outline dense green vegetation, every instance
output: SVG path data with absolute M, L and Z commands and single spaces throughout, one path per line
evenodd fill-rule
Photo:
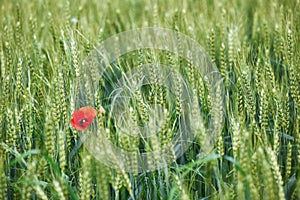
M 300 199 L 300 66 L 300 0 L 294 0 L 248 0 L 244 1 L 232 0 L 140 1 L 136 0 L 110 1 L 85 0 L 81 1 L 38 0 L 26 1 L 1 1 L 0 8 L 0 153 L 0 199 L 188 199 Z M 180 99 L 184 91 L 176 84 L 171 96 L 158 82 L 143 88 L 143 94 L 138 93 L 125 105 L 123 122 L 128 125 L 147 123 L 152 112 L 146 105 L 158 104 L 168 109 L 159 134 L 146 142 L 123 134 L 115 126 L 114 119 L 118 114 L 111 115 L 112 102 L 110 94 L 117 88 L 116 78 L 133 68 L 149 63 L 154 60 L 178 70 L 192 87 L 194 94 L 193 105 L 197 105 L 200 117 L 191 111 L 195 120 L 200 118 L 203 125 L 185 153 L 178 158 L 173 157 L 167 166 L 145 172 L 129 171 L 123 167 L 127 163 L 114 167 L 108 166 L 94 157 L 80 142 L 80 136 L 94 132 L 100 133 L 114 144 L 124 150 L 133 152 L 154 150 L 171 141 L 175 134 L 176 124 L 181 120 L 183 103 Z M 144 49 L 127 53 L 111 63 L 113 69 L 101 77 L 93 67 L 93 62 L 86 64 L 87 57 L 109 37 L 121 32 L 144 27 L 164 27 L 183 33 L 198 42 L 208 53 L 222 76 L 225 90 L 223 109 L 222 102 L 214 102 L 208 92 L 211 87 L 187 60 L 178 57 L 172 52 Z M 101 111 L 89 132 L 78 131 L 69 125 L 73 111 L 85 105 L 95 107 L 99 112 L 102 104 L 106 112 L 103 116 Z M 219 110 L 218 116 L 225 116 L 220 122 L 222 130 L 209 154 L 200 153 L 203 148 L 209 122 L 215 110 Z M 98 86 L 86 91 L 90 79 L 95 80 L 99 80 Z M 160 68 L 148 71 L 153 78 L 163 74 Z M 91 78 L 83 77 L 83 69 L 88 66 Z M 161 154 L 154 154 L 154 161 L 158 160 Z M 168 99 L 175 104 L 172 108 Z

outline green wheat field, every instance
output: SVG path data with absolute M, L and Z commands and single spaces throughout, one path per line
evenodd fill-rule
M 124 0 L 120 1 L 98 0 L 51 1 L 33 0 L 1 0 L 0 9 L 0 200 L 17 199 L 40 199 L 44 200 L 83 199 L 104 200 L 115 199 L 144 200 L 166 199 L 170 200 L 207 199 L 260 199 L 300 199 L 300 0 L 169 0 L 155 1 Z M 202 122 L 192 143 L 181 157 L 173 156 L 168 165 L 155 169 L 155 162 L 160 156 L 159 152 L 153 154 L 152 170 L 142 172 L 124 170 L 123 165 L 112 167 L 99 160 L 82 145 L 80 138 L 89 132 L 75 130 L 70 124 L 73 112 L 85 104 L 85 97 L 93 102 L 87 105 L 100 111 L 102 105 L 105 113 L 98 112 L 95 123 L 90 129 L 100 133 L 118 147 L 133 153 L 154 151 L 171 142 L 182 119 L 183 102 L 181 98 L 184 92 L 179 84 L 175 86 L 174 94 L 167 96 L 167 89 L 159 84 L 160 68 L 154 68 L 149 72 L 154 81 L 152 85 L 143 88 L 124 108 L 127 118 L 122 120 L 130 126 L 148 124 L 153 109 L 147 105 L 158 104 L 166 110 L 166 117 L 162 122 L 160 132 L 145 141 L 121 133 L 110 113 L 112 103 L 110 96 L 115 89 L 117 77 L 131 69 L 155 61 L 178 70 L 193 89 L 194 97 L 193 104 L 198 109 L 192 114 Z M 144 49 L 127 53 L 113 61 L 111 70 L 95 84 L 97 89 L 78 92 L 87 85 L 88 80 L 82 78 L 82 66 L 87 57 L 108 38 L 118 33 L 144 27 L 162 27 L 184 34 L 201 45 L 219 71 L 224 85 L 224 102 L 213 101 L 208 91 L 211 87 L 191 63 L 168 51 Z M 201 153 L 205 146 L 206 133 L 212 116 L 219 116 L 221 131 L 208 154 Z M 97 73 L 91 65 L 91 81 Z

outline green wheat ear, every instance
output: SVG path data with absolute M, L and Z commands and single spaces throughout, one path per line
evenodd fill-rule
M 92 160 L 91 155 L 88 154 L 88 152 L 84 151 L 81 153 L 83 154 L 82 161 L 82 167 L 79 172 L 79 182 L 78 186 L 80 187 L 79 192 L 80 190 L 79 197 L 80 195 L 80 199 L 89 199 L 89 198 L 91 194 L 92 187 L 91 182 L 91 158 Z
M 6 198 L 7 190 L 7 183 L 6 181 L 7 177 L 5 173 L 4 163 L 5 161 L 5 157 L 4 150 L 2 146 L 0 146 L 0 156 L 1 160 L 0 171 L 0 189 L 1 187 L 0 197 L 1 199 L 5 199 Z

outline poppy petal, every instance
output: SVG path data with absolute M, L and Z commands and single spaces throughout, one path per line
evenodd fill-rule
M 88 123 L 89 122 L 93 121 L 93 120 L 97 115 L 98 113 L 94 108 L 90 107 L 86 106 L 88 107 L 84 107 L 78 110 L 83 112 L 84 119 L 85 118 L 87 118 Z
M 78 110 L 74 111 L 73 115 L 72 113 L 72 118 L 70 122 L 71 126 L 78 130 L 84 130 L 88 128 L 88 127 L 92 122 L 97 115 L 98 112 L 93 108 L 88 106 L 87 107 L 83 107 Z

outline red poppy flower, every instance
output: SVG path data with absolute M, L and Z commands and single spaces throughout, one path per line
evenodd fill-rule
M 74 111 L 73 115 L 72 113 L 72 118 L 70 122 L 73 127 L 78 130 L 84 130 L 88 128 L 88 127 L 92 122 L 97 115 L 98 111 L 93 108 L 88 106 L 84 107 L 83 107 L 78 110 Z

